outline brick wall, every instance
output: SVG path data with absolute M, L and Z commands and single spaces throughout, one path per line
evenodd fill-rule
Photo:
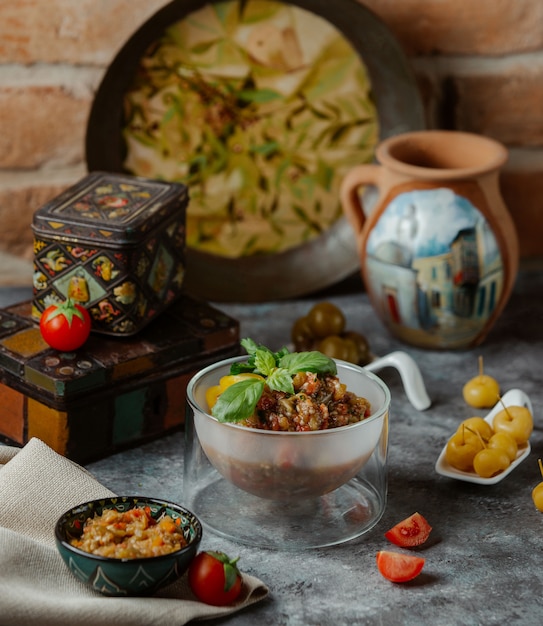
M 487 135 L 504 143 L 509 148 L 509 160 L 501 175 L 502 194 L 515 222 L 520 242 L 521 259 L 525 262 L 543 257 L 543 1 L 532 0 L 363 0 L 364 4 L 376 12 L 386 23 L 402 45 L 418 80 L 425 105 L 429 127 L 463 130 Z
M 84 140 L 87 117 L 95 91 L 104 72 L 123 42 L 151 15 L 167 2 L 163 0 L 0 0 L 0 208 L 0 250 L 28 260 L 32 259 L 32 237 L 30 226 L 35 209 L 85 174 Z M 428 127 L 459 129 L 489 135 L 507 144 L 511 157 L 501 176 L 503 194 L 517 227 L 523 260 L 543 257 L 543 2 L 536 0 L 358 0 L 382 17 L 404 48 L 417 79 L 425 105 Z

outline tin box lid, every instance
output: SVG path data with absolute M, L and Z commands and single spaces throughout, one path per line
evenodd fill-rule
M 98 171 L 91 173 L 37 210 L 34 215 L 32 227 L 35 233 L 47 238 L 58 238 L 111 245 L 121 244 L 128 245 L 137 244 L 151 231 L 174 214 L 185 211 L 188 203 L 188 191 L 186 186 L 179 183 L 166 182 L 128 175 Z

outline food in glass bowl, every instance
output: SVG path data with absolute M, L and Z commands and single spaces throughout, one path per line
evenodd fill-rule
M 354 477 L 374 453 L 381 455 L 380 464 L 384 467 L 386 458 L 388 411 L 390 392 L 382 381 L 359 366 L 330 358 L 318 352 L 291 353 L 284 349 L 276 354 L 250 340 L 242 340 L 250 356 L 230 359 L 204 369 L 189 382 L 187 398 L 194 415 L 194 426 L 201 445 L 211 464 L 228 480 L 245 491 L 263 498 L 279 500 L 290 500 L 320 496 L 336 489 Z M 301 380 L 321 381 L 320 393 L 328 396 L 328 407 L 324 401 L 319 404 L 320 416 L 316 417 L 310 412 L 310 420 L 305 420 L 306 401 L 310 394 L 296 389 L 294 381 L 302 371 Z M 293 397 L 302 394 L 302 421 L 293 415 L 297 405 Z M 221 390 L 221 379 L 233 375 L 232 384 Z M 262 410 L 270 398 L 273 406 L 270 410 Z M 330 392 L 326 383 L 327 378 L 335 391 Z M 281 405 L 281 400 L 286 401 L 287 408 Z M 327 426 L 323 428 L 311 428 L 316 425 Z M 283 419 L 285 428 L 279 428 Z M 339 393 L 334 402 L 334 392 Z
M 249 354 L 248 362 L 231 364 L 230 374 L 222 377 L 218 385 L 210 388 L 206 394 L 206 400 L 213 416 L 222 421 L 236 422 L 241 425 L 265 430 L 305 432 L 339 427 L 358 422 L 370 415 L 371 407 L 368 400 L 353 393 L 338 379 L 336 361 L 317 351 L 291 353 L 285 348 L 275 353 L 249 339 L 245 339 L 241 342 Z

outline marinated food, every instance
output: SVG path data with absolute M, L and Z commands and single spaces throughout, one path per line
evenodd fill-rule
M 180 519 L 174 520 L 170 515 L 164 514 L 158 519 L 153 518 L 149 507 L 136 507 L 127 511 L 121 512 L 115 509 L 108 509 L 86 520 L 81 537 L 70 540 L 71 545 L 89 553 L 105 557 L 124 559 L 146 558 L 168 554 L 179 550 L 187 545 Z
M 229 456 L 211 447 L 206 449 L 218 471 L 235 485 L 244 491 L 263 498 L 285 501 L 296 501 L 302 498 L 315 497 L 331 492 L 354 477 L 367 459 L 364 455 L 344 463 L 338 460 L 335 464 L 318 468 L 311 466 L 308 458 L 294 447 L 285 444 L 282 458 L 278 458 L 277 463 L 249 463 Z
M 240 341 L 248 354 L 248 359 L 234 359 L 206 372 L 198 394 L 201 404 L 194 412 L 195 430 L 204 453 L 215 468 L 226 480 L 246 492 L 266 499 L 288 501 L 317 497 L 333 491 L 353 479 L 371 458 L 387 428 L 386 394 L 376 391 L 380 386 L 356 366 L 337 362 L 318 351 L 291 352 L 285 347 L 276 352 L 247 338 Z
M 267 430 L 282 431 L 313 431 L 339 427 L 358 422 L 369 416 L 371 407 L 369 401 L 348 391 L 345 385 L 340 382 L 338 377 L 330 374 L 320 376 L 311 372 L 300 372 L 293 377 L 295 393 L 290 394 L 265 388 L 253 415 L 239 423 L 245 426 Z
M 206 396 L 212 415 L 221 421 L 234 421 L 243 426 L 272 431 L 305 432 L 331 429 L 359 422 L 370 415 L 371 410 L 370 401 L 351 392 L 338 378 L 336 364 L 332 359 L 317 351 L 292 353 L 285 348 L 276 353 L 248 338 L 240 341 L 251 356 L 246 364 L 236 363 L 232 365 L 230 374 L 221 378 L 218 385 L 208 389 Z

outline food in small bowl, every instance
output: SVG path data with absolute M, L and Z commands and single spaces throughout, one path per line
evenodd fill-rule
M 121 496 L 90 501 L 72 508 L 61 516 L 55 527 L 56 545 L 65 563 L 76 577 L 104 595 L 121 596 L 150 595 L 162 587 L 181 577 L 196 554 L 202 537 L 202 527 L 198 517 L 178 504 L 145 497 Z
M 190 380 L 187 391 L 187 399 L 194 415 L 194 427 L 200 443 L 210 462 L 222 476 L 242 490 L 262 498 L 287 501 L 321 496 L 336 489 L 355 477 L 377 449 L 381 471 L 385 471 L 390 391 L 380 379 L 359 366 L 330 358 L 316 351 L 291 353 L 284 348 L 276 354 L 250 340 L 241 340 L 250 357 L 235 357 L 205 368 Z

